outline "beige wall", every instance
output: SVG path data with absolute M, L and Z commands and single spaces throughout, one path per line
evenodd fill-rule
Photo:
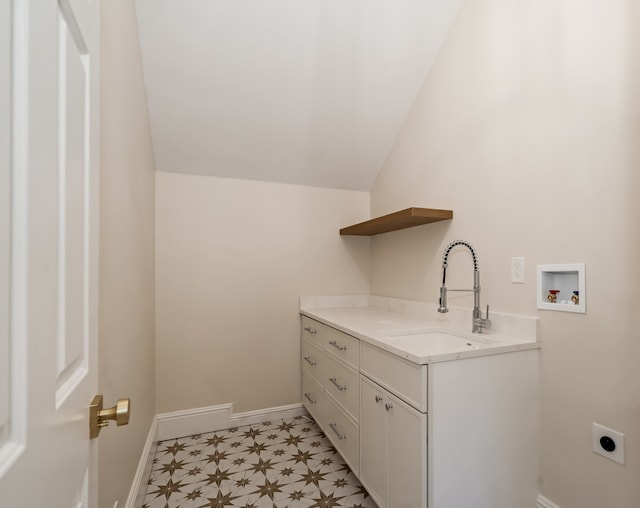
M 637 508 L 640 502 L 640 384 L 637 363 L 640 359 L 640 340 L 631 320 L 640 307 L 638 261 L 640 257 L 640 186 L 638 45 L 639 11 L 631 12 L 632 0 L 612 0 L 607 2 L 478 0 L 466 2 L 396 144 L 371 193 L 374 216 L 409 206 L 453 208 L 453 221 L 379 236 L 372 239 L 372 293 L 437 302 L 441 276 L 441 254 L 447 243 L 461 237 L 477 247 L 482 279 L 482 304 L 490 303 L 495 310 L 541 316 L 542 362 L 542 410 L 541 493 L 562 508 Z M 586 262 L 587 315 L 536 310 L 536 264 Z M 591 423 L 595 421 L 626 433 L 626 466 L 621 466 L 591 452 Z M 455 250 L 450 269 L 451 287 L 471 284 L 471 261 L 465 252 Z M 510 284 L 510 257 L 526 257 L 526 283 Z M 454 297 L 449 303 L 472 306 L 469 297 Z
M 132 0 L 109 0 L 102 2 L 101 126 L 100 327 L 99 386 L 107 404 L 115 403 L 117 398 L 128 397 L 132 399 L 131 420 L 129 426 L 104 430 L 99 437 L 99 507 L 111 508 L 116 500 L 124 506 L 155 410 L 154 401 L 154 171 L 141 66 L 134 5 Z
M 156 246 L 157 412 L 162 412 L 234 402 L 234 411 L 240 412 L 300 402 L 300 375 L 298 297 L 304 295 L 369 293 L 369 238 L 339 237 L 339 227 L 369 218 L 369 193 L 242 180 L 158 172 L 156 183 Z

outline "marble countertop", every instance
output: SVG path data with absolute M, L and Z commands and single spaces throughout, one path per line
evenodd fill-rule
M 436 304 L 368 295 L 347 296 L 300 297 L 300 313 L 417 364 L 426 364 L 524 350 L 540 348 L 541 344 L 537 339 L 537 329 L 539 318 L 497 313 L 491 313 L 492 328 L 482 334 L 471 333 L 472 309 L 451 307 L 447 314 L 439 314 Z

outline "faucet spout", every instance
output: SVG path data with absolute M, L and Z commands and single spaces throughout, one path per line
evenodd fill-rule
M 480 280 L 477 255 L 475 249 L 467 242 L 463 240 L 457 240 L 450 243 L 446 248 L 443 254 L 443 278 L 440 293 L 438 312 L 443 313 L 448 312 L 447 301 L 447 291 L 473 291 L 474 295 L 474 302 L 472 326 L 472 332 L 477 333 L 482 333 L 484 329 L 490 328 L 491 324 L 489 317 L 489 308 L 487 305 L 487 313 L 484 319 L 480 309 Z M 473 260 L 474 280 L 473 289 L 452 290 L 448 290 L 446 286 L 446 275 L 448 264 L 448 258 L 451 251 L 455 246 L 464 246 L 470 251 Z

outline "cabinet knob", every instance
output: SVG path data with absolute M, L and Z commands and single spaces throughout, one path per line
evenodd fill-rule
M 378 403 L 382 401 L 383 399 L 383 397 L 379 395 L 376 395 L 375 398 L 375 402 Z
M 388 411 L 393 408 L 393 405 L 390 401 L 389 403 L 385 403 L 385 409 Z

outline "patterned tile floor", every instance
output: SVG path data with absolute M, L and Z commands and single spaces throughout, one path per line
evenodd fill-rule
M 217 507 L 268 508 L 376 508 L 375 504 L 313 420 L 306 417 L 297 417 L 292 419 L 241 427 L 161 442 L 157 447 L 151 476 L 144 500 L 143 508 L 204 508 Z

